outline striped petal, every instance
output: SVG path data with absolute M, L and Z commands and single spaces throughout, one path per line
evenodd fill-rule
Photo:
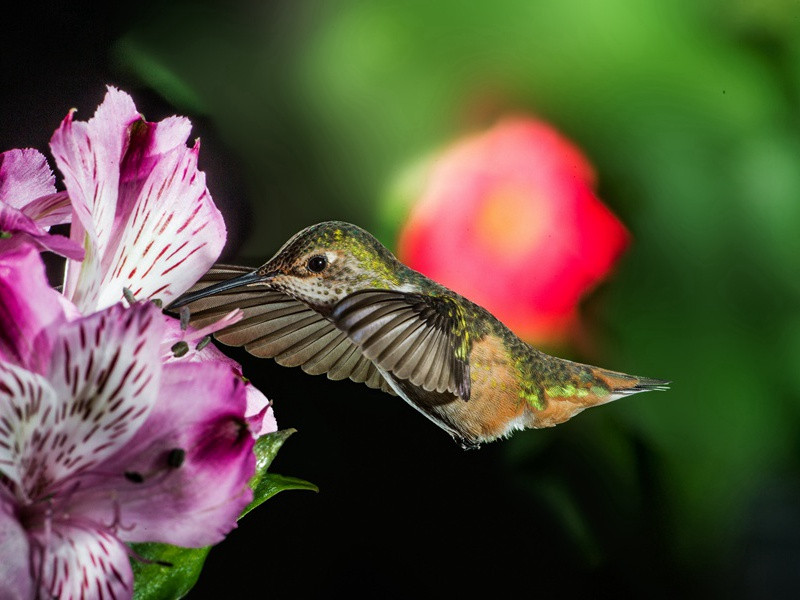
M 64 192 L 59 192 L 41 197 L 29 203 L 21 209 L 24 214 L 32 219 L 39 225 L 43 227 L 67 223 L 71 222 L 72 212 L 71 202 L 68 195 Z
M 103 280 L 99 305 L 103 306 L 120 300 L 123 286 L 131 289 L 137 298 L 161 297 L 166 303 L 172 301 L 188 289 L 215 261 L 222 249 L 226 238 L 224 223 L 205 186 L 205 176 L 197 170 L 198 143 L 191 149 L 183 147 L 162 157 L 145 182 L 139 193 L 135 209 L 124 229 L 124 235 Z
M 158 541 L 182 546 L 199 547 L 219 542 L 235 525 L 237 517 L 253 496 L 247 484 L 255 471 L 255 459 L 252 449 L 254 441 L 244 421 L 245 393 L 243 382 L 224 364 L 173 363 L 165 366 L 160 398 L 146 422 L 131 440 L 102 466 L 103 475 L 87 475 L 80 486 L 86 493 L 76 492 L 70 512 L 74 514 L 88 514 L 105 522 L 119 521 L 126 541 Z M 115 503 L 97 503 L 96 498 L 115 497 Z
M 162 329 L 159 312 L 151 303 L 142 303 L 129 308 L 116 305 L 102 312 L 59 326 L 57 339 L 53 347 L 48 379 L 59 399 L 59 405 L 50 417 L 52 424 L 47 426 L 52 442 L 40 449 L 37 455 L 46 467 L 46 472 L 39 474 L 30 473 L 26 478 L 28 484 L 38 477 L 53 482 L 96 465 L 127 443 L 147 418 L 158 394 L 161 371 L 159 348 Z
M 48 452 L 58 451 L 64 446 L 52 430 L 59 407 L 57 395 L 45 378 L 21 367 L 8 363 L 0 362 L 0 472 L 13 483 L 17 496 L 26 497 L 30 482 L 45 482 L 48 471 Z
M 40 583 L 38 597 L 65 600 L 81 600 L 89 598 L 111 600 L 131 597 L 133 589 L 133 575 L 129 560 L 127 547 L 104 530 L 55 524 L 46 539 L 39 540 L 44 547 L 33 553 L 33 568 Z
M 67 115 L 52 137 L 50 146 L 71 198 L 76 219 L 72 226 L 81 231 L 76 238 L 74 229 L 72 238 L 82 242 L 84 233 L 90 238 L 93 244 L 103 249 L 110 243 L 119 194 L 119 167 L 127 144 L 127 128 L 140 117 L 131 98 L 124 93 L 109 87 L 107 95 L 92 119 L 87 122 L 73 121 L 74 110 Z
M 190 149 L 186 145 L 191 126 L 186 118 L 173 117 L 155 124 L 142 120 L 128 94 L 109 88 L 108 94 L 92 119 L 85 123 L 73 121 L 69 114 L 51 140 L 51 147 L 73 203 L 76 217 L 71 233 L 72 239 L 86 246 L 86 256 L 82 264 L 68 263 L 65 292 L 84 312 L 105 307 L 121 300 L 123 287 L 131 289 L 137 298 L 159 297 L 168 302 L 182 293 L 211 266 L 223 247 L 226 237 L 224 224 L 206 189 L 204 174 L 197 170 L 198 142 Z

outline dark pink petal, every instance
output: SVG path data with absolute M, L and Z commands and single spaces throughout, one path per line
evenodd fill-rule
M 147 418 L 157 397 L 161 374 L 161 363 L 158 351 L 162 332 L 160 313 L 151 303 L 141 303 L 128 308 L 118 305 L 85 318 L 60 325 L 53 345 L 51 362 L 47 377 L 59 397 L 59 407 L 52 430 L 53 435 L 63 435 L 67 440 L 56 449 L 43 448 L 38 456 L 47 464 L 49 481 L 56 481 L 100 463 L 129 441 Z
M 31 239 L 41 250 L 47 250 L 73 260 L 79 261 L 83 260 L 85 253 L 84 249 L 78 245 L 72 240 L 64 236 L 55 234 L 44 234 Z
M 84 253 L 84 249 L 65 236 L 50 234 L 41 226 L 23 212 L 8 205 L 0 204 L 0 254 L 25 244 L 31 244 L 42 250 L 48 250 L 76 260 L 82 260 Z
M 249 428 L 254 437 L 277 431 L 277 424 L 271 403 L 262 392 L 243 377 L 241 366 L 235 361 L 224 354 L 212 343 L 205 345 L 198 351 L 197 344 L 201 338 L 235 322 L 241 318 L 241 314 L 232 314 L 200 330 L 195 330 L 190 327 L 185 331 L 181 329 L 178 321 L 164 314 L 166 333 L 162 343 L 162 355 L 165 363 L 190 363 L 215 362 L 229 366 L 234 375 L 245 381 L 246 397 L 247 402 L 245 416 Z M 174 344 L 182 340 L 188 342 L 188 352 L 177 358 L 171 350 Z
M 253 496 L 247 484 L 254 472 L 255 461 L 252 449 L 254 441 L 244 421 L 245 399 L 244 384 L 223 364 L 175 364 L 165 365 L 159 399 L 150 416 L 134 438 L 101 468 L 109 476 L 83 480 L 84 495 L 76 492 L 72 512 L 103 518 L 104 522 L 119 521 L 121 538 L 127 541 L 156 541 L 191 547 L 198 547 L 219 542 L 235 525 L 237 517 Z M 113 505 L 101 500 L 108 497 L 116 498 L 118 519 Z
M 128 548 L 117 539 L 103 530 L 82 526 L 72 526 L 55 522 L 49 535 L 41 535 L 39 541 L 45 548 L 41 551 L 33 551 L 33 567 L 40 582 L 39 597 L 69 600 L 90 599 L 130 599 L 133 591 L 133 575 L 128 556 Z
M 31 202 L 43 196 L 55 193 L 55 178 L 43 155 L 34 149 L 14 149 L 0 154 L 0 202 L 18 209 L 22 209 Z
M 47 227 L 70 222 L 72 215 L 72 208 L 70 200 L 68 196 L 65 192 L 59 192 L 41 197 L 31 202 L 22 208 L 22 212 L 27 216 L 34 220 L 40 227 Z
M 55 193 L 54 178 L 43 155 L 35 150 L 13 150 L 0 154 L 0 252 L 5 252 L 24 243 L 32 244 L 43 250 L 49 250 L 76 260 L 82 260 L 84 253 L 82 246 L 61 235 L 50 235 L 46 228 L 52 225 L 69 222 L 71 217 L 70 201 L 64 193 Z
M 0 204 L 0 232 L 4 232 L 5 234 L 24 233 L 35 236 L 46 233 L 44 229 L 39 227 L 31 218 L 25 215 L 22 211 L 7 204 Z
M 34 371 L 43 373 L 50 356 L 41 348 L 36 349 L 34 342 L 41 331 L 65 319 L 64 298 L 49 286 L 41 259 L 38 252 L 29 245 L 0 255 L 0 339 L 0 359 L 12 362 Z
M 252 434 L 256 439 L 269 433 L 273 433 L 277 431 L 278 427 L 272 404 L 268 401 L 264 395 L 253 386 L 248 384 L 247 407 L 246 415 L 248 426 Z
M 30 553 L 28 537 L 16 514 L 16 506 L 14 501 L 0 488 L 0 551 L 2 555 L 0 562 L 0 598 L 11 600 L 26 600 L 34 597 L 34 584 L 30 568 Z

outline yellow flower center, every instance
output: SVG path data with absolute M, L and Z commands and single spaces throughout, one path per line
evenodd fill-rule
M 501 184 L 490 192 L 479 207 L 476 223 L 477 239 L 484 249 L 499 258 L 503 258 L 512 262 L 534 249 L 537 245 L 546 221 L 544 202 L 530 190 L 508 184 Z

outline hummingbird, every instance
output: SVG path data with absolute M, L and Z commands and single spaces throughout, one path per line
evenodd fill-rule
M 484 308 L 404 265 L 368 231 L 346 222 L 330 221 L 308 226 L 289 239 L 272 258 L 256 269 L 218 264 L 191 289 L 167 308 L 189 307 L 191 323 L 201 328 L 237 308 L 243 311 L 243 319 L 214 334 L 223 345 L 242 346 L 255 357 L 273 358 L 283 366 L 299 366 L 308 374 L 326 374 L 332 380 L 349 379 L 400 397 L 467 448 L 508 436 L 517 429 L 552 427 L 569 419 L 585 409 L 640 392 L 666 389 L 670 381 L 634 376 L 550 356 L 524 342 Z

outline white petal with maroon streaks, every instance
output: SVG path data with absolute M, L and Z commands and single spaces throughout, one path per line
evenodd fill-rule
M 102 275 L 101 261 L 112 237 L 119 192 L 119 169 L 127 143 L 129 126 L 140 117 L 131 98 L 124 93 L 110 87 L 107 95 L 89 122 L 74 121 L 72 111 L 65 118 L 51 139 L 51 148 L 72 202 L 74 216 L 69 237 L 86 249 L 83 263 L 68 261 L 64 290 L 65 294 L 83 311 L 94 308 Z
M 51 482 L 97 464 L 126 443 L 146 419 L 156 399 L 160 382 L 161 368 L 159 344 L 163 328 L 158 309 L 146 302 L 126 309 L 118 305 L 85 318 L 60 326 L 58 339 L 54 345 L 48 378 L 61 400 L 52 429 L 54 435 L 63 435 L 68 439 L 57 451 L 44 449 L 40 454 L 47 463 Z
M 141 190 L 135 209 L 103 283 L 103 290 L 99 304 L 104 306 L 119 300 L 124 286 L 130 288 L 137 298 L 159 297 L 168 303 L 187 290 L 212 264 L 221 251 L 225 241 L 225 226 L 219 211 L 215 208 L 206 188 L 204 174 L 197 170 L 198 145 L 191 149 L 185 148 L 166 154 L 154 168 Z
M 64 293 L 85 312 L 108 306 L 122 299 L 122 287 L 129 287 L 138 298 L 157 296 L 167 301 L 185 291 L 216 259 L 225 241 L 225 226 L 205 187 L 205 176 L 197 170 L 198 145 L 190 149 L 186 145 L 192 124 L 183 117 L 171 117 L 158 123 L 145 122 L 137 112 L 129 95 L 109 87 L 109 92 L 94 117 L 85 123 L 73 121 L 71 113 L 53 137 L 51 147 L 61 170 L 77 216 L 71 234 L 72 239 L 81 243 L 87 252 L 83 263 L 69 262 Z
M 130 96 L 113 88 L 109 88 L 105 98 L 93 117 L 86 122 L 73 120 L 73 110 L 65 118 L 51 139 L 51 149 L 62 174 L 77 217 L 77 222 L 99 248 L 104 248 L 111 236 L 118 199 L 120 165 L 126 148 L 128 127 L 140 117 Z M 78 240 L 82 242 L 82 233 Z
M 57 598 L 61 600 L 105 599 L 110 600 L 132 597 L 133 576 L 126 547 L 117 539 L 104 531 L 83 525 L 73 526 L 55 523 L 47 540 L 38 540 L 46 545 L 43 554 L 35 551 L 33 557 L 33 568 L 40 582 L 39 596 L 43 598 Z
M 10 363 L 0 362 L 0 470 L 15 486 L 17 495 L 27 498 L 30 485 L 40 486 L 48 481 L 48 471 L 47 458 L 42 454 L 44 448 L 62 448 L 51 429 L 58 406 L 58 398 L 55 391 L 43 377 Z

